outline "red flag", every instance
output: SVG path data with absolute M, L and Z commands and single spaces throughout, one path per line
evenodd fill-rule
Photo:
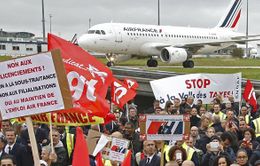
M 126 84 L 129 89 L 131 89 L 136 90 L 139 86 L 136 80 L 127 78 L 125 79 L 124 80 L 125 85 Z
M 96 156 L 96 160 L 97 164 L 95 165 L 100 166 L 104 166 L 103 160 L 102 159 L 102 155 L 100 151 Z
M 76 132 L 76 141 L 74 150 L 72 166 L 90 166 L 90 162 L 88 148 L 87 143 L 84 137 L 82 129 L 79 127 L 77 127 Z
M 125 158 L 121 165 L 122 166 L 131 166 L 131 158 L 132 154 L 131 150 L 129 150 L 126 157 Z
M 254 89 L 253 86 L 253 85 L 250 80 L 247 80 L 244 91 L 243 97 L 247 103 L 248 102 L 251 106 L 252 104 L 253 110 L 253 112 L 256 112 L 257 110 L 257 102 Z
M 136 92 L 131 89 L 130 89 L 123 83 L 115 78 L 114 77 L 111 87 L 111 96 L 112 100 L 111 100 L 113 103 L 121 108 L 123 108 L 124 104 L 125 104 L 130 100 L 134 98 L 136 94 Z
M 94 57 L 79 47 L 63 39 L 51 34 L 48 34 L 48 50 L 59 49 L 61 50 L 61 56 L 62 56 L 66 71 L 68 80 L 72 94 L 73 100 L 74 108 L 70 110 L 65 110 L 70 112 L 77 111 L 81 111 L 89 113 L 95 115 L 103 117 L 109 112 L 109 105 L 105 99 L 107 92 L 108 86 L 110 86 L 112 79 L 112 73 L 110 69 L 105 66 Z
M 104 119 L 104 124 L 107 124 L 111 122 L 116 120 L 116 118 L 114 114 L 112 113 L 108 113 L 106 117 Z

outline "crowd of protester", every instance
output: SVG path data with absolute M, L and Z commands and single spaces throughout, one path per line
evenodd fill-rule
M 138 106 L 132 104 L 128 104 L 124 111 L 113 106 L 112 111 L 117 119 L 105 125 L 95 125 L 81 127 L 87 137 L 89 129 L 96 130 L 108 135 L 129 140 L 129 148 L 132 152 L 131 166 L 160 166 L 160 164 L 167 166 L 227 166 L 231 165 L 250 166 L 260 166 L 260 119 L 258 111 L 253 111 L 252 107 L 246 103 L 241 105 L 234 101 L 233 96 L 229 96 L 227 102 L 222 102 L 221 96 L 217 96 L 212 102 L 212 104 L 204 105 L 200 99 L 195 104 L 192 96 L 185 99 L 176 99 L 166 102 L 165 108 L 161 108 L 158 100 L 154 100 L 150 107 L 144 111 L 138 110 Z M 75 127 L 61 126 L 52 126 L 52 134 L 48 125 L 35 123 L 33 125 L 38 148 L 41 166 L 67 166 L 72 164 L 75 141 Z M 1 122 L 0 145 L 0 166 L 14 166 L 34 166 L 32 151 L 27 126 L 11 120 L 4 120 Z M 185 114 L 190 116 L 190 125 L 189 136 L 184 139 L 173 142 L 157 140 L 156 141 L 146 140 L 140 135 L 139 118 L 139 112 L 145 112 L 146 114 L 165 115 L 180 115 Z M 105 166 L 120 166 L 120 162 L 103 159 Z M 90 156 L 90 166 L 96 166 L 96 161 L 95 156 Z M 50 133 L 53 138 L 54 153 L 51 149 Z

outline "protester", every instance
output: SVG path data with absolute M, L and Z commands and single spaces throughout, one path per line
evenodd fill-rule
M 237 152 L 236 157 L 237 164 L 239 164 L 241 166 L 249 166 L 248 160 L 249 158 L 247 152 L 247 151 L 242 148 L 243 149 L 239 149 Z
M 139 164 L 139 166 L 159 166 L 160 164 L 160 158 L 157 154 L 157 150 L 155 145 L 155 141 L 150 141 L 146 140 L 148 141 L 144 141 L 143 146 L 144 144 L 144 150 L 146 154 L 146 158 L 142 159 Z
M 16 163 L 15 158 L 11 155 L 5 155 L 1 158 L 0 162 L 0 166 L 17 166 Z
M 232 162 L 230 160 L 227 156 L 223 155 L 219 156 L 215 159 L 213 166 L 230 166 Z
M 6 138 L 7 143 L 4 149 L 5 153 L 12 155 L 13 155 L 17 166 L 33 166 L 32 160 L 32 156 L 29 154 L 28 154 L 26 149 L 24 145 L 21 144 L 16 142 L 16 135 L 14 129 L 10 128 L 5 130 Z
M 55 153 L 57 157 L 57 160 L 53 160 L 51 163 L 51 166 L 65 166 L 67 165 L 66 161 L 67 163 L 67 154 L 66 150 L 63 145 L 63 144 L 60 140 L 60 134 L 58 130 L 57 129 L 53 129 L 51 134 L 52 134 L 53 140 L 53 144 Z
M 179 146 L 172 146 L 169 150 L 168 154 L 169 160 L 169 161 L 173 161 L 177 162 L 179 166 L 181 166 L 181 165 L 183 162 L 184 161 L 187 159 L 187 155 L 185 149 Z

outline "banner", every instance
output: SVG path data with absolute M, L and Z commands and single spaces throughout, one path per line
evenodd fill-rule
M 72 108 L 72 103 L 71 96 L 62 61 L 62 60 L 58 51 L 51 53 L 49 52 L 6 61 L 0 63 L 0 106 L 3 119 L 7 119 L 43 113 L 58 110 Z
M 191 96 L 194 98 L 195 104 L 197 100 L 200 99 L 203 101 L 203 104 L 210 104 L 217 95 L 221 95 L 224 103 L 228 100 L 228 96 L 230 95 L 234 96 L 235 102 L 240 102 L 241 98 L 241 73 L 237 73 L 235 74 L 192 74 L 170 77 L 158 80 L 150 81 L 151 86 L 156 99 L 160 101 L 160 105 L 163 109 L 165 104 L 168 100 L 172 101 L 176 98 L 182 99 Z
M 77 112 L 86 112 L 90 114 L 102 117 L 105 117 L 109 111 L 109 107 L 108 103 L 105 99 L 107 92 L 108 86 L 110 86 L 113 76 L 111 70 L 105 66 L 94 57 L 81 48 L 71 43 L 52 34 L 48 34 L 48 50 L 57 49 L 61 49 L 61 55 L 65 64 L 66 73 L 72 95 L 74 108 L 66 111 L 71 112 L 79 111 Z
M 100 117 L 94 116 L 89 116 L 85 113 L 65 113 L 57 112 L 54 112 L 50 113 L 46 113 L 42 114 L 34 115 L 31 116 L 32 121 L 36 123 L 40 123 L 49 124 L 51 118 L 51 120 L 53 125 L 66 126 L 82 126 L 96 124 L 100 124 L 104 123 L 104 119 Z M 25 122 L 25 118 L 23 117 L 21 117 L 16 120 L 18 123 L 22 123 Z

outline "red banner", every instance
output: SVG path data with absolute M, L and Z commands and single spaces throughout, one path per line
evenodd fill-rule
M 110 69 L 105 66 L 94 57 L 79 47 L 63 39 L 51 34 L 48 34 L 48 50 L 59 49 L 61 50 L 61 54 L 64 62 L 68 80 L 73 100 L 74 108 L 66 111 L 72 112 L 76 111 L 80 112 L 84 112 L 102 117 L 105 117 L 109 110 L 109 105 L 105 99 L 108 87 L 111 83 L 112 79 L 112 73 Z

